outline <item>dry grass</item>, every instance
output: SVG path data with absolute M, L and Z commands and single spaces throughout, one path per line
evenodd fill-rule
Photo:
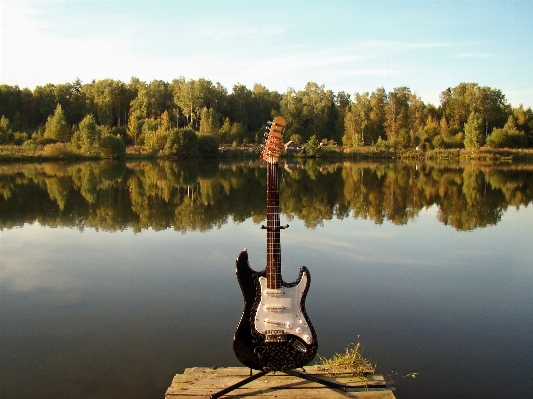
M 362 376 L 375 373 L 375 365 L 371 364 L 370 360 L 363 357 L 361 350 L 361 345 L 359 341 L 351 347 L 345 348 L 344 353 L 336 353 L 330 358 L 324 358 L 319 355 L 320 362 L 319 366 L 329 366 L 333 369 L 344 369 L 353 375 Z

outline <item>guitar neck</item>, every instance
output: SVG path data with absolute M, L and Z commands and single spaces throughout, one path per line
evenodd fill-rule
M 280 231 L 279 204 L 279 191 L 278 168 L 278 162 L 267 163 L 267 262 L 266 267 L 267 287 L 270 289 L 279 289 L 282 287 L 281 266 Z

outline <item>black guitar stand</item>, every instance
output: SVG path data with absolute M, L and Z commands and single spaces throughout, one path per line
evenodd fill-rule
M 328 387 L 341 390 L 345 392 L 347 391 L 348 385 L 337 383 L 332 381 L 326 380 L 322 378 L 311 375 L 305 373 L 305 368 L 303 372 L 297 371 L 292 369 L 280 371 L 286 374 L 310 381 L 318 383 Z M 216 399 L 263 376 L 270 373 L 269 371 L 260 371 L 255 374 L 252 373 L 252 369 L 250 369 L 250 376 L 220 391 L 213 394 L 205 396 L 210 399 Z

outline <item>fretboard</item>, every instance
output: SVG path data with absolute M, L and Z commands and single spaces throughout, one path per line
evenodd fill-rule
M 279 289 L 282 287 L 281 266 L 280 231 L 279 206 L 279 193 L 278 166 L 277 162 L 267 163 L 267 263 L 266 267 L 267 287 L 270 289 Z

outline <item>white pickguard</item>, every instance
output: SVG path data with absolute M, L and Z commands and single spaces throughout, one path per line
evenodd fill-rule
M 287 334 L 292 334 L 297 336 L 309 345 L 313 340 L 311 331 L 305 319 L 300 307 L 301 299 L 306 286 L 308 279 L 307 273 L 304 272 L 298 285 L 288 288 L 283 286 L 280 290 L 267 288 L 267 281 L 266 277 L 260 277 L 259 280 L 261 288 L 261 300 L 256 313 L 255 324 L 257 331 L 263 334 L 269 330 L 282 330 Z

